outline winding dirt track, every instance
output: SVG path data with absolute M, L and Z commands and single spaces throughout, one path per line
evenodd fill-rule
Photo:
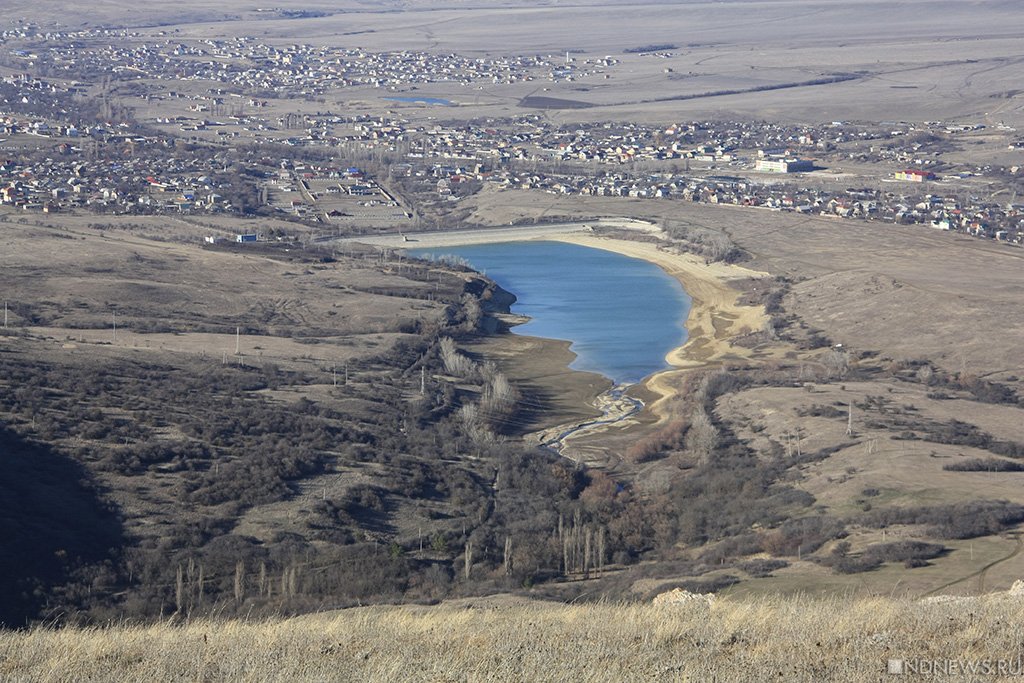
M 967 575 L 953 580 L 943 584 L 923 594 L 921 598 L 932 596 L 937 594 L 952 586 L 977 578 L 978 579 L 977 594 L 982 594 L 986 591 L 985 583 L 987 572 L 995 566 L 1010 560 L 1017 556 L 1024 548 L 1024 541 L 1019 534 L 1012 534 L 1015 542 L 1015 547 L 1009 554 L 985 565 L 978 570 Z

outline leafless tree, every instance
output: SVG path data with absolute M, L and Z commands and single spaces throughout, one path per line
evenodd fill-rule
M 703 408 L 698 408 L 694 413 L 685 441 L 686 449 L 695 455 L 701 463 L 707 463 L 717 444 L 718 436 L 717 430 L 709 417 Z
M 841 379 L 848 373 L 849 367 L 849 353 L 836 348 L 832 348 L 824 356 L 823 361 L 831 377 L 835 376 Z
M 237 563 L 235 568 L 234 585 L 234 597 L 236 602 L 240 602 L 244 599 L 245 589 L 244 583 L 245 571 L 244 562 L 240 560 Z
M 184 606 L 184 579 L 182 566 L 179 564 L 177 568 L 175 587 L 175 602 L 177 611 L 181 612 Z
M 483 319 L 483 312 L 478 300 L 471 295 L 467 294 L 462 297 L 462 304 L 466 317 L 465 327 L 470 331 L 474 331 L 480 328 L 481 323 Z
M 440 357 L 447 373 L 462 378 L 467 378 L 475 374 L 475 365 L 473 361 L 459 352 L 454 341 L 449 337 L 443 337 L 440 341 Z
M 916 374 L 917 379 L 924 384 L 930 384 L 930 383 L 934 375 L 933 367 L 932 369 L 931 365 L 926 364 L 919 368 Z

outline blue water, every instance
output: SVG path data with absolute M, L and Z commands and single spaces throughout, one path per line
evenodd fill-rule
M 531 317 L 530 322 L 514 328 L 515 333 L 571 341 L 571 350 L 578 355 L 570 367 L 602 374 L 617 384 L 630 384 L 666 367 L 665 355 L 687 339 L 684 324 L 689 312 L 691 300 L 678 282 L 652 263 L 607 251 L 558 242 L 532 241 L 410 250 L 409 254 L 438 256 L 449 254 L 460 256 L 518 298 L 511 311 Z
M 445 99 L 429 97 L 418 97 L 396 96 L 381 98 L 387 101 L 394 101 L 410 103 L 418 103 L 447 106 L 456 106 L 453 102 Z

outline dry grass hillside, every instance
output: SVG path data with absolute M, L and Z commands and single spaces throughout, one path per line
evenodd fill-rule
M 0 676 L 5 680 L 64 681 L 230 680 L 235 681 L 714 681 L 889 681 L 891 666 L 909 675 L 926 671 L 930 680 L 961 680 L 957 673 L 973 668 L 987 680 L 1004 680 L 1020 669 L 1019 648 L 1024 636 L 1024 598 L 1005 594 L 975 600 L 914 602 L 885 598 L 720 600 L 709 606 L 701 599 L 673 605 L 559 605 L 504 599 L 453 602 L 436 607 L 374 607 L 267 622 L 194 622 L 184 625 L 118 626 L 107 629 L 38 630 L 0 633 Z
M 69 221 L 58 227 L 23 220 L 0 223 L 0 252 L 17 256 L 0 274 L 6 320 L 0 334 L 0 518 L 5 540 L 0 559 L 0 624 L 16 628 L 38 620 L 152 618 L 173 612 L 210 613 L 228 590 L 236 607 L 222 616 L 267 614 L 395 600 L 441 599 L 453 582 L 453 561 L 492 512 L 499 467 L 505 462 L 502 495 L 534 490 L 536 481 L 567 469 L 548 455 L 540 468 L 514 444 L 488 440 L 479 448 L 457 411 L 481 398 L 477 376 L 449 377 L 439 356 L 439 341 L 465 337 L 486 319 L 471 291 L 494 301 L 494 291 L 480 280 L 433 266 L 388 261 L 376 251 L 303 248 L 293 241 L 213 248 L 155 239 L 120 220 L 92 228 Z M 557 496 L 542 487 L 533 507 L 513 498 L 503 501 L 501 525 L 548 510 L 544 522 L 533 526 L 547 540 L 555 523 Z M 477 540 L 476 562 L 501 562 L 507 532 L 490 531 L 501 541 Z M 499 579 L 514 586 L 524 581 L 501 570 Z M 470 374 L 476 362 L 453 352 Z M 516 545 L 533 547 L 517 529 Z M 530 399 L 544 413 L 545 397 Z M 482 568 L 472 579 L 491 580 Z M 307 605 L 282 607 L 293 598 Z M 523 561 L 523 573 L 539 567 Z

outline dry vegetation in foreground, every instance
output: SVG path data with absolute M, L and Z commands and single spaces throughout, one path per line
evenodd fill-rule
M 920 602 L 882 598 L 844 599 L 778 598 L 744 601 L 719 600 L 708 608 L 701 600 L 677 605 L 559 605 L 498 599 L 450 603 L 437 607 L 371 607 L 277 621 L 195 621 L 183 626 L 167 624 L 83 629 L 44 629 L 0 633 L 0 678 L 7 680 L 249 680 L 270 681 L 323 680 L 452 681 L 493 680 L 580 680 L 871 681 L 888 679 L 888 659 L 923 660 L 1015 660 L 1024 637 L 1024 598 L 1003 594 L 986 598 Z

